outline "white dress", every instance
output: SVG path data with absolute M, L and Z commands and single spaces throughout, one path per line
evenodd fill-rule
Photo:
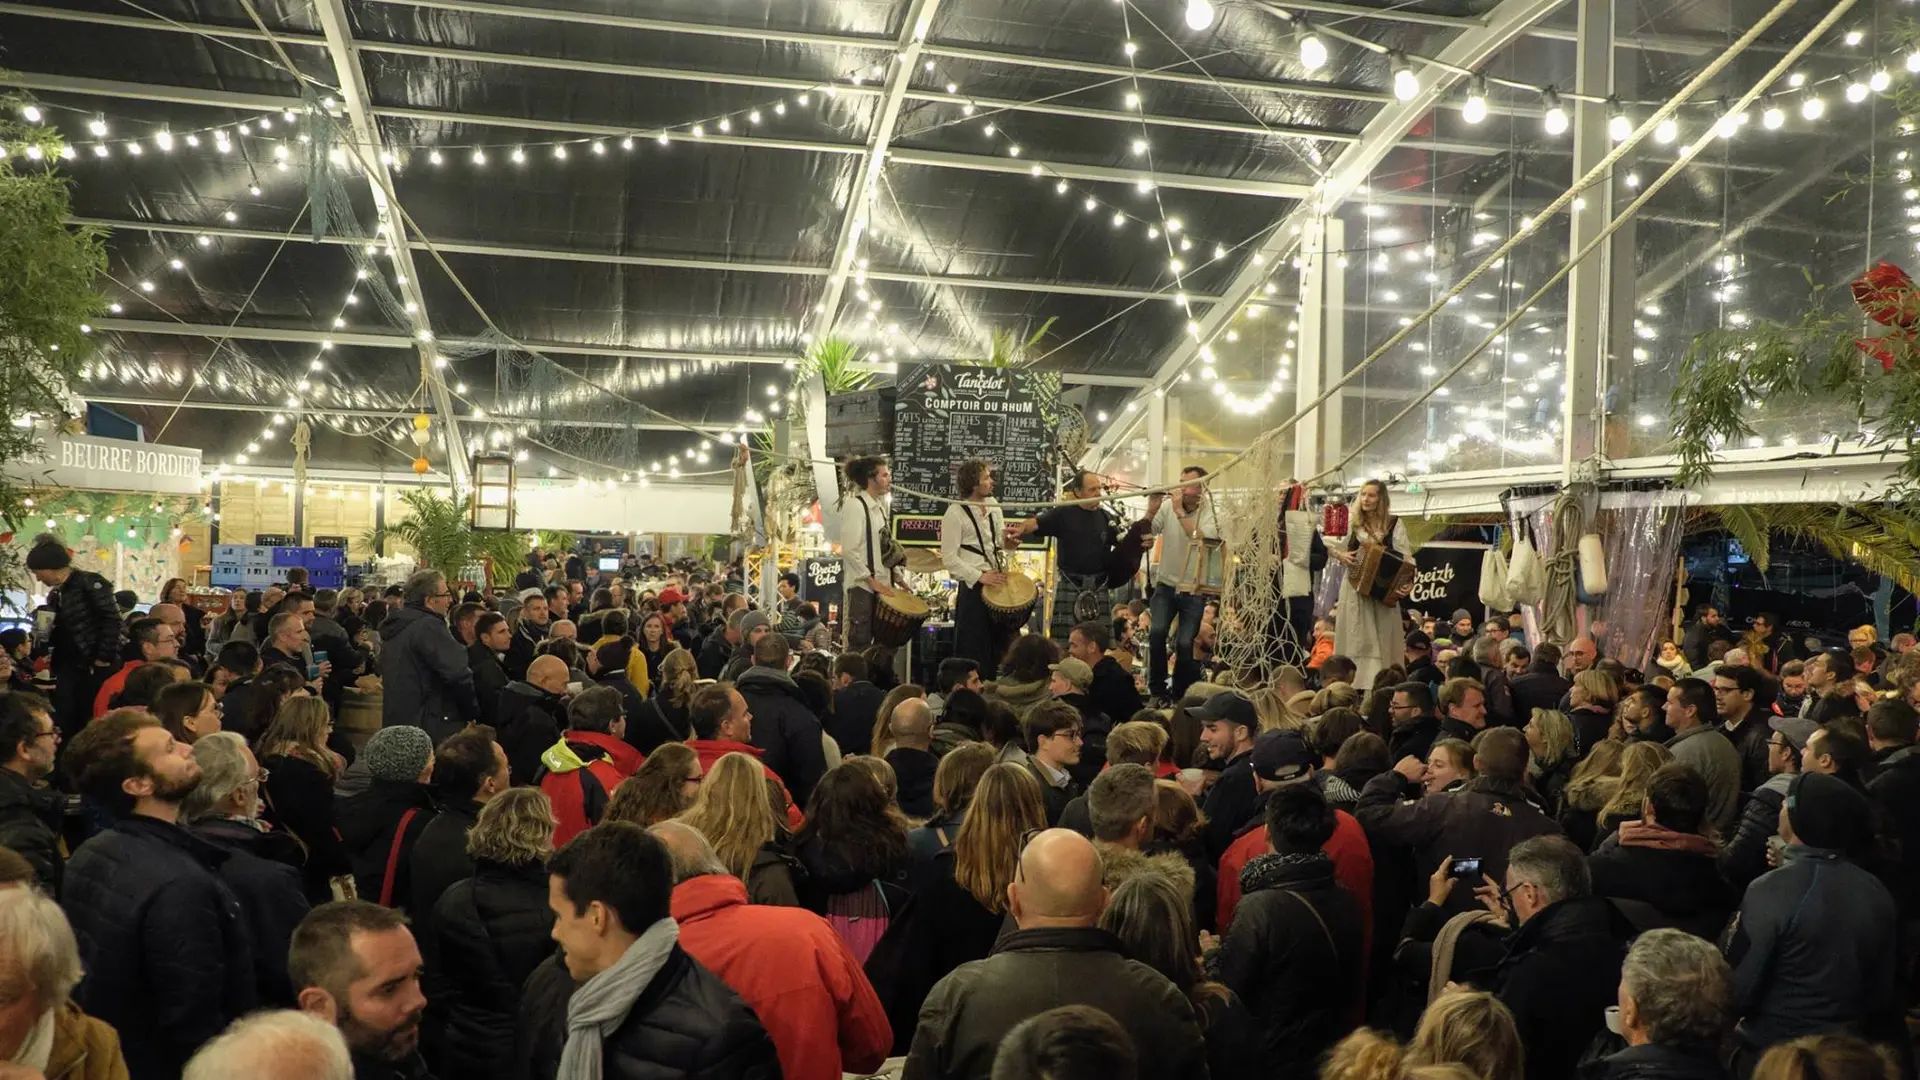
M 1375 676 L 1380 670 L 1400 663 L 1404 658 L 1405 637 L 1398 605 L 1385 605 L 1359 594 L 1344 573 L 1341 578 L 1335 637 L 1336 652 L 1351 659 L 1356 666 L 1355 687 L 1363 692 L 1371 688 Z M 1383 543 L 1382 539 L 1360 525 L 1355 514 L 1354 524 L 1345 540 L 1349 551 L 1365 543 Z M 1410 554 L 1411 548 L 1403 523 L 1396 518 L 1388 547 L 1404 555 Z

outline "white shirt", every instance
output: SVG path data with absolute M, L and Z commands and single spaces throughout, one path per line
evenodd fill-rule
M 889 583 L 891 575 L 883 566 L 883 544 L 888 531 L 889 515 L 886 506 L 863 491 L 856 491 L 843 508 L 841 527 L 841 550 L 845 587 L 871 591 L 867 579 L 876 578 Z
M 981 506 L 968 502 L 949 503 L 942 520 L 941 543 L 942 561 L 948 572 L 966 586 L 976 585 L 983 573 L 1000 570 L 1004 565 L 1004 518 L 996 499 L 988 497 Z
M 1163 537 L 1160 558 L 1155 568 L 1154 584 L 1177 587 L 1184 582 L 1191 538 L 1175 512 L 1175 503 L 1182 497 L 1176 491 L 1164 501 L 1152 521 L 1150 532 Z M 1198 537 L 1212 539 L 1220 537 L 1217 518 L 1211 499 L 1203 493 L 1198 507 L 1193 516 Z

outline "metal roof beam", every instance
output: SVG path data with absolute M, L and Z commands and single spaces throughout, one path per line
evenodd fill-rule
M 401 293 L 408 302 L 423 378 L 437 410 L 445 419 L 441 434 L 455 488 L 464 485 L 468 477 L 467 446 L 461 437 L 451 395 L 440 370 L 430 360 L 434 352 L 431 316 L 407 243 L 407 230 L 398 208 L 389 204 L 388 192 L 393 191 L 392 174 L 382 159 L 385 149 L 378 123 L 370 111 L 371 98 L 355 48 L 344 0 L 315 0 L 315 11 L 323 29 L 345 112 L 357 141 L 357 165 L 366 178 L 382 229 L 393 245 L 394 268 Z
M 414 340 L 401 334 L 347 330 L 328 332 L 308 329 L 149 320 L 110 317 L 93 320 L 91 324 L 97 331 L 186 337 L 261 341 L 318 345 L 326 342 L 341 346 L 406 349 L 415 346 Z M 544 354 L 667 361 L 768 365 L 783 365 L 793 358 L 790 354 L 726 354 L 558 342 L 523 342 L 528 348 Z M 1143 387 L 1151 383 L 1146 377 L 1092 373 L 1061 372 L 1065 384 Z M 495 348 L 495 342 L 466 338 L 445 338 L 438 343 L 445 348 Z M 864 365 L 871 370 L 887 370 L 888 364 Z
M 638 255 L 434 239 L 433 246 L 443 253 L 719 272 L 734 272 L 811 277 L 828 277 L 831 268 L 823 265 L 705 259 L 676 256 Z M 871 269 L 865 272 L 869 280 L 919 285 L 1133 299 L 1171 299 L 1175 293 L 1163 290 L 1080 282 L 1064 282 L 984 276 L 931 274 Z M 231 239 L 282 242 L 290 239 L 284 231 L 74 216 L 70 223 L 122 230 Z M 320 243 L 346 247 L 364 243 L 368 238 L 328 235 Z M 1196 303 L 1211 303 L 1219 298 L 1212 293 L 1188 292 L 1189 299 Z M 415 251 L 427 251 L 427 243 L 416 239 L 407 243 Z M 306 237 L 294 237 L 292 243 L 309 242 Z
M 1160 188 L 1284 199 L 1302 199 L 1312 193 L 1312 186 L 1302 183 L 1237 179 L 1049 161 L 1038 163 L 1023 158 L 982 156 L 941 151 L 899 148 L 890 152 L 889 159 L 892 163 L 974 171 L 1030 175 L 1036 164 L 1040 164 L 1046 177 L 1131 185 L 1145 179 Z
M 1333 212 L 1366 183 L 1370 174 L 1406 135 L 1463 78 L 1456 71 L 1477 69 L 1532 25 L 1559 7 L 1563 0 L 1502 0 L 1486 15 L 1486 25 L 1461 31 L 1441 51 L 1438 58 L 1447 66 L 1429 66 L 1434 78 L 1422 81 L 1419 93 L 1409 101 L 1395 102 L 1380 109 L 1367 124 L 1360 142 L 1345 149 L 1311 198 L 1300 201 L 1277 221 L 1260 248 L 1265 266 L 1248 259 L 1226 289 L 1224 300 L 1202 316 L 1198 335 L 1183 335 L 1171 348 L 1153 375 L 1156 388 L 1163 388 L 1197 355 L 1199 348 L 1215 339 L 1238 310 L 1257 295 L 1263 286 L 1296 249 L 1311 217 Z M 1144 411 L 1135 409 L 1133 422 L 1114 425 L 1098 443 L 1102 448 L 1122 442 Z
M 485 422 L 516 423 L 549 423 L 581 428 L 683 432 L 687 426 L 706 431 L 722 432 L 732 430 L 737 424 L 703 421 L 689 421 L 683 424 L 663 421 L 641 421 L 630 423 L 607 421 L 587 421 L 564 418 L 526 416 L 488 410 Z M 185 400 L 177 403 L 179 408 L 192 410 L 273 414 L 286 412 L 285 407 L 247 402 L 221 402 L 197 400 Z M 361 419 L 406 420 L 415 415 L 413 411 L 345 408 L 329 408 L 315 406 L 306 411 L 332 416 Z M 152 406 L 167 407 L 166 403 L 147 398 L 104 395 L 87 393 L 80 395 L 88 402 L 120 406 Z

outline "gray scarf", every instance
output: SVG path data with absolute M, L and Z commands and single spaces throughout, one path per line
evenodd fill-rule
M 558 1068 L 557 1080 L 601 1080 L 603 1065 L 603 1038 L 624 1023 L 634 1004 L 666 962 L 677 942 L 679 928 L 672 918 L 663 918 L 648 928 L 615 964 L 586 981 L 572 994 L 567 1011 L 567 1039 Z

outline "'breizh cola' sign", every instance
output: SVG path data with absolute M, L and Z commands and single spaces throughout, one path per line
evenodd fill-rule
M 19 480 L 30 484 L 87 489 L 193 495 L 199 492 L 202 456 L 200 449 L 50 432 L 43 434 L 43 456 L 37 461 L 22 461 L 10 469 Z

